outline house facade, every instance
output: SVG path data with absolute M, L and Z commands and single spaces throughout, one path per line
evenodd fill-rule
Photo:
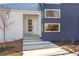
M 43 40 L 48 40 L 52 42 L 59 41 L 65 42 L 72 41 L 79 41 L 79 35 L 78 37 L 79 33 L 79 27 L 78 29 L 79 18 L 79 10 L 78 12 L 79 8 L 79 4 L 71 3 L 63 3 L 59 4 L 43 4 L 39 6 L 41 6 L 42 14 L 43 18 L 42 16 L 42 24 L 43 28 L 42 31 L 43 29 L 42 34 Z M 46 28 L 47 26 L 47 30 Z M 52 26 L 49 26 L 50 25 Z
M 78 37 L 79 39 L 78 33 L 79 35 L 79 26 L 78 28 L 79 22 L 79 4 L 74 4 L 74 3 L 72 4 L 68 3 L 70 4 L 65 3 L 67 4 L 62 3 L 60 4 L 54 4 L 38 3 L 31 3 L 27 4 L 29 3 L 23 4 L 24 3 L 18 4 L 19 3 L 15 3 L 11 4 L 4 4 L 5 6 L 10 8 L 11 9 L 10 14 L 10 16 L 9 21 L 13 21 L 14 24 L 13 25 L 8 28 L 10 29 L 6 29 L 6 41 L 11 41 L 21 39 L 23 39 L 24 36 L 31 34 L 39 36 L 42 40 L 54 42 L 61 41 L 77 41 L 79 40 Z M 3 33 L 0 29 L 0 42 L 3 42 Z M 0 7 L 0 9 L 2 5 L 1 3 Z
M 13 24 L 10 26 L 9 26 L 8 30 L 6 27 L 6 31 L 5 35 L 6 41 L 12 41 L 20 39 L 23 39 L 23 36 L 29 34 L 27 33 L 31 34 L 34 33 L 32 34 L 39 35 L 40 38 L 41 36 L 41 13 L 39 8 L 39 4 L 35 4 L 31 3 L 27 4 L 29 3 L 25 4 L 21 3 L 23 4 L 16 3 L 12 3 L 14 4 L 2 4 L 1 3 L 0 8 L 3 8 L 3 6 L 10 8 L 10 13 L 9 11 L 10 15 L 9 13 L 9 18 L 8 22 L 12 22 Z M 3 33 L 0 29 L 0 42 L 3 42 L 4 36 L 3 38 Z M 0 25 L 2 25 L 1 23 Z

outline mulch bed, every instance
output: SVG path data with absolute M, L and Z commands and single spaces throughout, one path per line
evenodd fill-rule
M 17 56 L 17 53 L 16 55 L 17 52 L 20 57 L 22 50 L 21 52 L 22 48 L 22 40 L 15 40 L 17 41 L 6 42 L 6 50 L 5 50 L 1 52 L 0 51 L 0 56 L 9 55 L 11 54 L 11 56 L 13 52 L 14 53 L 15 53 L 15 55 L 13 54 L 14 57 L 15 56 Z M 0 43 L 0 48 L 4 49 L 3 48 L 3 43 Z M 9 47 L 9 48 L 8 49 L 8 47 Z

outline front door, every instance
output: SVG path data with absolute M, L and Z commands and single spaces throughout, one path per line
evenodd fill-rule
M 23 17 L 23 33 L 24 35 L 31 34 L 40 35 L 41 37 L 41 20 L 38 15 L 33 15 L 29 14 L 28 16 L 28 14 L 24 14 Z
M 28 33 L 32 33 L 33 29 L 33 24 L 31 23 L 33 23 L 32 19 L 28 19 L 28 24 L 27 22 L 28 27 L 27 30 L 28 28 Z

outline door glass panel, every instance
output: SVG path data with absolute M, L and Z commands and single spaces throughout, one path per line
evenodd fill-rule
M 27 23 L 30 25 L 32 25 L 32 23 Z
M 32 28 L 32 26 L 28 26 L 28 28 Z
M 31 30 L 33 29 L 28 29 L 29 32 L 33 31 Z
M 31 18 L 30 20 L 29 18 L 28 22 L 32 22 Z
M 28 19 L 28 32 L 32 32 L 32 20 L 30 19 Z

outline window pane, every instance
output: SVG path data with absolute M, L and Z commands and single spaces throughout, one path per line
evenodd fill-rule
M 46 12 L 46 16 L 49 17 L 54 17 L 55 15 L 55 11 L 49 11 L 51 10 L 47 11 Z
M 30 20 L 29 18 L 28 22 L 32 22 L 31 18 Z
M 61 11 L 57 9 L 56 10 L 54 9 L 47 9 L 45 15 L 46 13 L 46 17 L 51 17 L 56 18 L 60 17 L 59 12 Z
M 32 28 L 32 26 L 28 26 L 28 28 Z
M 28 23 L 28 25 L 32 25 L 32 23 Z
M 57 24 L 52 24 L 54 23 L 50 24 L 46 24 L 45 27 L 45 31 L 59 31 L 59 25 Z
M 32 32 L 32 19 L 28 19 L 28 31 L 31 32 Z
M 28 31 L 32 31 L 32 29 L 28 29 Z

